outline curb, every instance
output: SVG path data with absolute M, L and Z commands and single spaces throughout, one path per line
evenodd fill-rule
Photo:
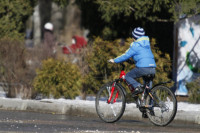
M 40 112 L 45 113 L 62 114 L 78 116 L 93 116 L 98 117 L 96 113 L 95 104 L 95 102 L 88 101 L 84 101 L 68 100 L 65 102 L 56 102 L 49 100 L 26 100 L 8 99 L 1 99 L 0 102 L 0 109 L 6 110 L 10 110 L 29 111 Z M 200 112 L 194 111 L 177 111 L 176 117 L 173 119 L 176 121 L 189 122 L 197 124 L 200 124 Z M 137 120 L 141 120 L 143 119 L 141 114 L 134 104 L 127 104 L 126 107 L 125 111 L 123 115 L 124 118 L 133 118 Z
M 200 112 L 194 111 L 184 112 L 186 111 L 177 111 L 176 116 L 174 120 L 186 122 L 192 122 L 190 123 L 200 124 Z
M 21 101 L 14 99 L 1 99 L 0 102 L 0 109 L 9 110 L 29 111 L 41 112 L 45 113 L 62 114 L 80 116 L 93 115 L 97 116 L 96 111 L 94 106 L 89 106 L 89 109 L 87 103 L 83 103 L 81 104 L 75 105 L 71 102 L 64 103 L 47 101 L 27 100 L 19 100 Z

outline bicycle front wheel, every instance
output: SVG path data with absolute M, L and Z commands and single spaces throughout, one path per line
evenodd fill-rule
M 99 92 L 97 93 L 95 105 L 96 107 L 96 111 L 99 117 L 105 122 L 106 122 L 110 123 L 115 122 L 119 120 L 123 114 L 125 109 L 126 101 L 125 96 L 121 88 L 116 84 L 114 88 L 113 89 L 112 84 L 115 82 L 110 82 L 104 85 L 104 86 L 100 88 Z
M 169 124 L 174 118 L 176 114 L 177 110 L 177 102 L 176 98 L 174 94 L 169 88 L 165 86 L 160 85 L 153 88 L 150 93 L 152 96 L 149 95 L 146 100 L 146 102 L 149 106 L 150 107 L 146 109 L 147 115 L 150 121 L 154 124 L 160 126 L 165 126 Z

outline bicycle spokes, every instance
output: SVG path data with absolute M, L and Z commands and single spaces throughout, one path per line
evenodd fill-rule
M 113 109 L 113 105 L 110 106 L 114 115 L 115 117 L 116 115 L 116 113 L 114 107 Z
M 114 122 L 118 120 L 122 115 L 124 111 L 125 107 L 125 97 L 122 91 L 117 85 L 113 86 L 111 85 L 113 84 L 108 84 L 110 85 L 103 86 L 98 93 L 96 99 L 96 109 L 99 116 L 103 121 L 108 122 Z
M 177 104 L 176 99 L 174 95 L 170 90 L 170 89 L 164 86 L 157 86 L 149 93 L 152 94 L 147 97 L 147 103 L 148 105 L 152 105 L 152 107 L 148 108 L 147 109 L 147 114 L 149 118 L 154 124 L 163 126 L 168 124 L 174 119 L 176 112 L 177 108 Z

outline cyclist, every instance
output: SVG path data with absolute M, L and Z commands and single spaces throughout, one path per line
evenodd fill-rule
M 125 78 L 127 83 L 133 87 L 134 89 L 134 91 L 131 90 L 133 98 L 134 97 L 143 92 L 143 90 L 141 84 L 134 79 L 147 75 L 151 74 L 155 74 L 156 63 L 155 62 L 154 56 L 151 50 L 149 38 L 148 36 L 145 36 L 145 32 L 143 28 L 139 27 L 136 27 L 132 32 L 133 41 L 130 45 L 130 47 L 125 53 L 120 56 L 119 56 L 114 59 L 110 59 L 109 62 L 116 63 L 120 63 L 125 61 L 129 59 L 130 58 L 132 58 L 135 62 L 136 67 L 126 74 Z

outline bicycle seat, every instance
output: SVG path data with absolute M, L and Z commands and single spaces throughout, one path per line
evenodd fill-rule
M 147 75 L 146 75 L 142 77 L 145 81 L 152 80 L 153 80 L 153 79 L 155 76 L 155 74 L 149 74 Z

